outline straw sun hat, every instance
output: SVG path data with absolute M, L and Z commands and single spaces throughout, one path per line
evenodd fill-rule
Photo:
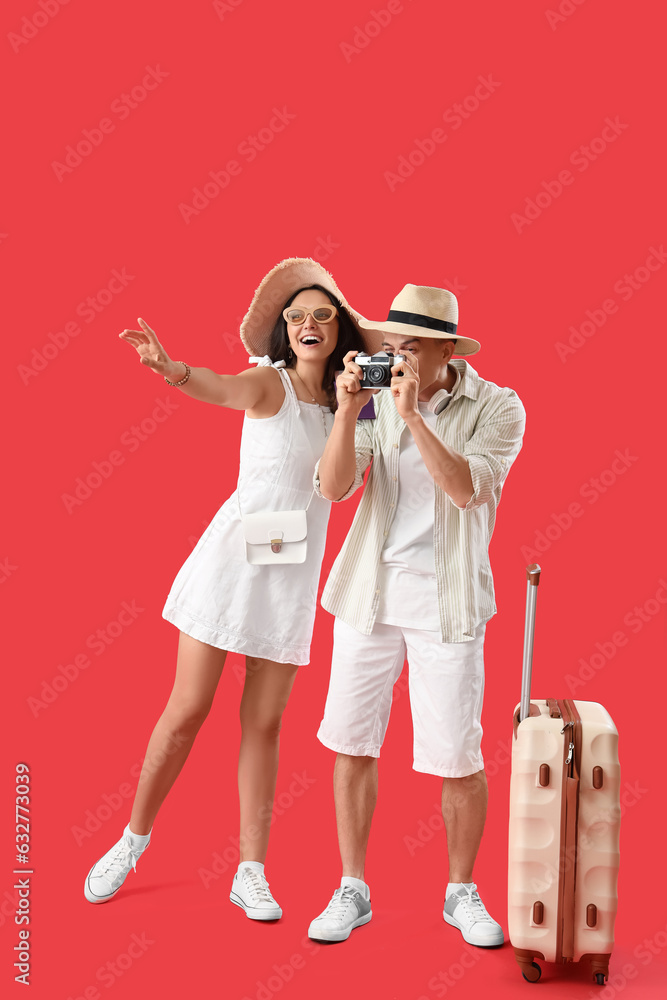
M 248 311 L 241 324 L 240 331 L 241 340 L 251 356 L 264 356 L 268 354 L 271 334 L 287 300 L 295 293 L 306 286 L 319 284 L 339 300 L 364 340 L 365 350 L 372 354 L 380 349 L 382 338 L 374 329 L 370 333 L 361 329 L 362 315 L 351 307 L 337 285 L 333 277 L 321 264 L 310 258 L 295 258 L 284 259 L 270 270 L 257 287 Z
M 454 354 L 459 355 L 471 355 L 480 350 L 480 343 L 473 339 L 457 335 L 458 317 L 458 305 L 456 297 L 452 292 L 439 288 L 406 284 L 393 301 L 386 321 L 373 322 L 360 317 L 359 326 L 365 331 L 379 331 L 408 337 L 457 339 Z

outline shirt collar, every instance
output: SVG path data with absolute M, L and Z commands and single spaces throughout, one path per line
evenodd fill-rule
M 452 396 L 459 394 L 467 396 L 473 399 L 477 399 L 479 392 L 479 375 L 463 358 L 455 358 L 449 362 L 459 375 L 460 379 L 455 385 L 451 392 Z
M 462 381 L 462 373 L 456 366 L 452 364 L 452 366 L 456 373 L 456 377 L 454 385 L 450 391 L 450 395 L 452 398 L 455 397 L 460 388 Z

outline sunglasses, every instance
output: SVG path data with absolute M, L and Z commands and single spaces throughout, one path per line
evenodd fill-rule
M 325 324 L 331 322 L 338 312 L 335 306 L 331 305 L 324 305 L 311 309 L 307 309 L 296 307 L 287 307 L 282 314 L 285 321 L 295 326 L 303 325 L 308 315 L 311 315 L 315 322 L 319 324 Z

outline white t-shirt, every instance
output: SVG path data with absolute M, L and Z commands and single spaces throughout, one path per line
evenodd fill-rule
M 440 629 L 434 555 L 433 531 L 434 527 L 435 485 L 411 433 L 407 430 L 402 434 L 399 462 L 399 489 L 396 513 L 381 554 L 378 586 L 380 591 L 377 621 L 388 624 L 431 630 Z M 437 416 L 428 410 L 426 403 L 419 402 L 419 410 L 428 425 L 434 430 Z

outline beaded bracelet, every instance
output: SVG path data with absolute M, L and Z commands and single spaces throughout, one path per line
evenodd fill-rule
M 185 366 L 186 372 L 185 376 L 179 381 L 173 382 L 169 381 L 165 376 L 163 376 L 166 383 L 171 386 L 181 386 L 185 384 L 189 379 L 191 374 L 191 369 L 189 365 L 183 361 L 177 362 Z

